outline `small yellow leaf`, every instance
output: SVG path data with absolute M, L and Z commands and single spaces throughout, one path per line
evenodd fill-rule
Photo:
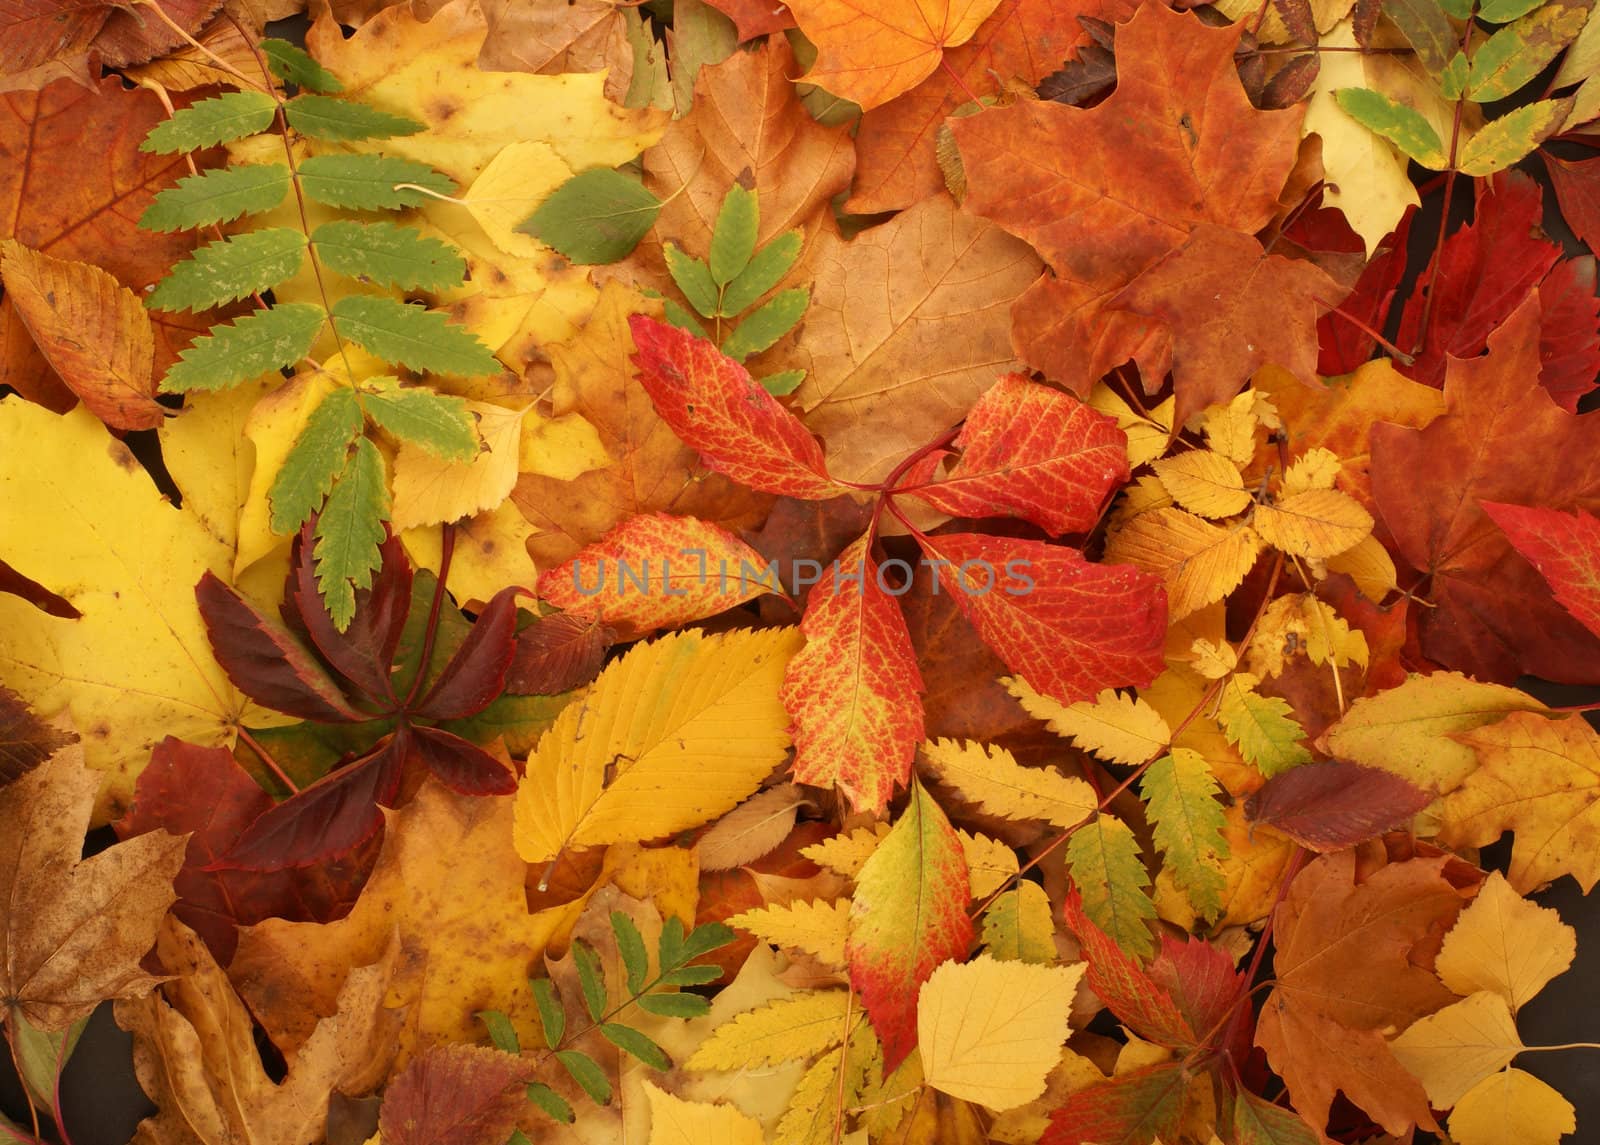
M 534 212 L 540 203 L 576 173 L 547 143 L 534 140 L 518 140 L 503 147 L 482 171 L 462 198 L 463 205 L 497 248 L 506 254 L 521 258 L 544 259 L 549 253 L 535 238 L 514 229 Z
M 763 1145 L 762 1124 L 730 1105 L 685 1101 L 645 1081 L 644 1088 L 649 1103 L 651 1123 L 649 1145 Z
M 1371 515 L 1357 501 L 1340 491 L 1331 489 L 1315 489 L 1286 497 L 1274 505 L 1260 505 L 1254 516 L 1255 528 L 1265 542 L 1295 556 L 1325 558 L 1335 556 L 1351 548 L 1371 533 L 1373 522 Z
M 392 484 L 394 499 L 392 522 L 397 531 L 454 521 L 498 508 L 509 496 L 517 478 L 523 415 L 527 407 L 511 409 L 472 400 L 467 407 L 476 417 L 484 448 L 470 462 L 449 462 L 412 443 L 402 443 L 394 460 Z
M 1024 879 L 995 899 L 983 915 L 982 939 L 988 952 L 998 959 L 1044 964 L 1052 964 L 1056 958 L 1053 911 L 1046 892 L 1038 883 Z
M 1194 671 L 1204 678 L 1210 680 L 1220 679 L 1234 671 L 1238 664 L 1237 654 L 1232 646 L 1225 641 L 1218 643 L 1202 638 L 1195 640 L 1191 646 L 1192 664 Z
M 1098 803 L 1092 787 L 1082 779 L 1064 776 L 1050 768 L 1023 767 L 1005 748 L 944 739 L 924 744 L 921 752 L 940 780 L 987 812 L 1010 819 L 1041 819 L 1063 828 L 1074 827 L 1093 812 Z M 1016 680 L 1018 686 L 1027 688 L 1026 684 Z
M 1238 467 L 1225 456 L 1209 450 L 1192 450 L 1154 463 L 1153 468 L 1174 501 L 1183 508 L 1206 518 L 1224 518 L 1239 514 L 1252 503 L 1251 495 L 1245 488 Z
M 850 899 L 831 901 L 798 901 L 748 910 L 727 919 L 729 925 L 745 930 L 776 946 L 798 949 L 830 965 L 841 967 L 846 966 L 845 945 L 849 929 Z
M 1348 550 L 1326 559 L 1325 566 L 1329 573 L 1342 573 L 1351 577 L 1359 591 L 1370 601 L 1378 603 L 1397 588 L 1396 572 L 1392 557 L 1377 538 L 1369 535 Z
M 1109 563 L 1130 563 L 1163 577 L 1168 593 L 1170 618 L 1176 621 L 1235 590 L 1254 564 L 1262 544 L 1255 529 L 1239 521 L 1220 527 L 1176 508 L 1157 508 L 1133 518 L 1108 538 L 1105 557 Z
M 1506 999 L 1495 993 L 1483 990 L 1415 1022 L 1390 1044 L 1397 1060 L 1422 1083 L 1434 1108 L 1451 1108 L 1476 1084 L 1505 1067 L 1524 1048 Z
M 739 1015 L 717 1026 L 684 1065 L 691 1070 L 742 1070 L 806 1058 L 843 1043 L 847 1021 L 860 1021 L 859 1006 L 853 1008 L 850 992 L 846 990 L 813 991 L 778 1000 Z
M 1228 403 L 1211 407 L 1202 414 L 1202 426 L 1208 446 L 1214 451 L 1240 465 L 1248 465 L 1254 456 L 1256 448 L 1256 433 L 1261 424 L 1256 412 L 1257 392 L 1247 388 Z
M 1127 449 L 1130 468 L 1136 468 L 1151 461 L 1165 453 L 1172 439 L 1175 399 L 1170 397 L 1151 410 L 1142 412 L 1135 411 L 1102 381 L 1093 388 L 1087 402 L 1096 411 L 1112 418 L 1127 437 Z
M 1485 990 L 1499 993 L 1515 1010 L 1538 993 L 1546 983 L 1570 967 L 1576 952 L 1576 931 L 1562 921 L 1557 912 L 1519 897 L 1499 871 L 1491 873 L 1470 905 L 1463 910 L 1445 939 L 1436 960 L 1436 972 L 1449 989 L 1463 995 Z
M 1064 705 L 1035 691 L 1021 678 L 1009 678 L 1002 681 L 1030 715 L 1045 721 L 1052 732 L 1072 739 L 1077 746 L 1113 762 L 1131 765 L 1141 764 L 1161 753 L 1170 742 L 1171 734 L 1166 721 L 1144 700 L 1109 689 L 1102 691 L 1096 700 Z
M 1558 1145 L 1562 1138 L 1576 1130 L 1575 1110 L 1569 1101 L 1551 1086 L 1520 1069 L 1510 1068 L 1483 1081 L 1462 1097 L 1449 1119 L 1448 1126 L 1456 1145 Z
M 853 879 L 893 826 L 888 822 L 882 821 L 872 826 L 844 832 L 802 849 L 802 855 L 816 864 L 844 877 Z
M 1318 489 L 1332 489 L 1342 467 L 1342 462 L 1336 453 L 1323 447 L 1313 447 L 1290 465 L 1283 478 L 1282 493 L 1287 496 Z
M 1007 844 L 991 837 L 958 829 L 957 833 L 968 870 L 970 898 L 983 898 L 997 890 L 1017 874 L 1019 867 L 1015 851 Z

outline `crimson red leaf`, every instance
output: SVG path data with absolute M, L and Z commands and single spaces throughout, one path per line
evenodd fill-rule
M 309 522 L 295 541 L 293 608 L 314 645 L 329 664 L 375 702 L 392 704 L 395 700 L 390 670 L 411 606 L 413 572 L 400 541 L 391 535 L 381 544 L 381 565 L 370 589 L 357 590 L 355 616 L 346 632 L 338 632 L 317 589 Z
M 1334 760 L 1300 765 L 1274 777 L 1248 799 L 1244 808 L 1249 819 L 1268 824 L 1307 848 L 1322 853 L 1341 850 L 1377 836 L 1408 821 L 1432 801 L 1434 795 L 1389 772 Z
M 480 748 L 452 733 L 429 727 L 412 727 L 414 747 L 420 759 L 442 782 L 461 794 L 472 796 L 512 794 L 516 789 L 516 777 L 505 765 Z
M 360 722 L 370 717 L 351 707 L 333 679 L 303 646 L 230 586 L 208 571 L 196 586 L 196 597 L 214 654 L 234 685 L 263 706 L 303 719 L 327 723 Z
M 1564 220 L 1591 251 L 1600 252 L 1600 157 L 1577 161 L 1563 160 L 1541 150 Z
M 1558 405 L 1570 413 L 1576 413 L 1579 399 L 1596 388 L 1596 378 L 1600 371 L 1600 298 L 1596 298 L 1596 265 L 1592 255 L 1558 262 L 1540 285 L 1541 324 L 1540 335 L 1540 382 Z
M 517 600 L 520 589 L 510 586 L 497 592 L 481 612 L 471 630 L 413 713 L 429 720 L 446 720 L 466 718 L 480 711 L 501 694 L 515 651 Z
M 1065 922 L 1078 938 L 1087 967 L 1086 975 L 1090 986 L 1118 1018 L 1142 1038 L 1172 1048 L 1192 1046 L 1198 1043 L 1198 1033 L 1186 1019 L 1169 990 L 1153 981 L 1139 961 L 1124 951 L 1083 912 L 1080 891 L 1069 887 L 1064 906 Z
M 601 668 L 606 650 L 614 640 L 614 632 L 595 618 L 576 613 L 560 613 L 541 618 L 517 633 L 512 663 L 506 678 L 505 692 L 516 695 L 552 695 L 567 691 L 591 681 Z
M 1050 1124 L 1040 1139 L 1040 1145 L 1147 1145 L 1154 1140 L 1177 1140 L 1189 1077 L 1185 1064 L 1174 1062 L 1147 1067 L 1078 1091 L 1051 1115 Z
M 527 1101 L 517 1083 L 527 1079 L 529 1064 L 518 1057 L 485 1047 L 450 1045 L 431 1047 L 410 1062 L 387 1087 L 379 1116 L 379 1134 L 386 1145 L 498 1145 L 510 1136 Z
M 1336 310 L 1318 319 L 1319 360 L 1317 373 L 1331 377 L 1351 372 L 1370 359 L 1377 342 L 1369 331 L 1383 330 L 1396 290 L 1405 273 L 1409 230 L 1418 210 L 1409 206 L 1394 231 L 1382 241 L 1351 291 Z
M 1482 500 L 1479 504 L 1505 534 L 1514 548 L 1536 568 L 1551 587 L 1559 604 L 1591 631 L 1600 636 L 1600 520 L 1581 508 L 1570 514 L 1549 508 L 1533 508 Z
M 1197 937 L 1190 936 L 1181 941 L 1163 932 L 1157 952 L 1148 969 L 1149 980 L 1170 994 L 1191 1029 L 1206 1043 L 1234 1054 L 1234 1060 L 1242 1062 L 1249 1053 L 1253 1034 L 1252 1011 L 1245 974 L 1237 969 L 1230 955 L 1218 946 Z M 1234 1041 L 1225 1047 L 1218 1044 L 1238 1008 L 1245 1010 L 1234 1025 Z
M 21 777 L 60 749 L 77 740 L 77 734 L 55 728 L 41 720 L 27 705 L 23 698 L 6 687 L 0 687 L 0 788 Z

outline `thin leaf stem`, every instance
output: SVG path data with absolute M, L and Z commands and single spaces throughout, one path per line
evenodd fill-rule
M 293 794 L 298 794 L 300 789 L 278 763 L 268 750 L 241 724 L 236 729 L 238 737 L 251 749 L 274 776 Z
M 189 46 L 193 48 L 223 71 L 239 80 L 247 87 L 254 90 L 260 90 L 256 83 L 227 61 L 210 50 L 183 27 L 174 21 L 157 0 L 131 0 L 135 6 L 150 8 L 159 20 L 183 39 Z
M 1404 365 L 1410 365 L 1414 360 L 1414 356 L 1403 351 L 1379 332 L 1360 319 L 1346 311 L 1340 306 L 1333 305 L 1320 298 L 1315 298 L 1316 302 L 1325 308 L 1328 314 L 1340 317 L 1357 328 L 1370 337 Z
M 434 647 L 445 588 L 453 558 L 456 532 L 454 522 L 446 522 L 441 528 L 441 551 L 438 575 L 424 631 L 423 642 L 416 672 L 402 708 L 409 709 L 416 702 L 427 674 Z
M 1463 90 L 1455 102 L 1447 169 L 1445 173 L 1441 205 L 1441 215 L 1423 302 L 1423 309 L 1413 353 L 1419 353 L 1427 343 L 1434 314 L 1434 305 L 1453 196 L 1460 136 L 1466 98 Z M 1476 3 L 1463 28 L 1460 50 L 1464 56 L 1468 51 L 1475 19 Z
M 16 1021 L 12 1020 L 5 1024 L 7 1044 L 17 1076 L 20 1080 L 25 1078 L 20 1051 L 17 1040 Z M 33 1137 L 36 1145 L 44 1145 L 41 1133 L 38 1111 L 34 1103 L 32 1094 L 24 1079 L 21 1087 L 28 1105 L 32 1124 Z

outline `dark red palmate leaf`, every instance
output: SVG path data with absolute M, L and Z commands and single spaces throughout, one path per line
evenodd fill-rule
M 480 711 L 502 693 L 515 651 L 517 598 L 522 590 L 511 586 L 496 593 L 478 616 L 470 632 L 441 672 L 420 704 L 411 710 L 416 717 L 431 720 L 445 720 L 466 718 Z
M 296 539 L 293 557 L 293 610 L 319 653 L 337 671 L 381 707 L 395 703 L 391 669 L 411 606 L 413 570 L 397 537 L 387 536 L 381 547 L 381 565 L 370 589 L 357 590 L 355 614 L 348 629 L 342 633 L 336 628 L 317 589 L 311 539 L 312 523 L 307 524 Z
M 603 664 L 605 651 L 614 640 L 614 633 L 596 618 L 574 613 L 557 613 L 537 620 L 517 634 L 512 662 L 506 678 L 505 692 L 517 695 L 552 695 L 570 690 L 594 679 Z
M 509 795 L 517 789 L 516 777 L 505 765 L 482 749 L 452 733 L 429 727 L 412 727 L 411 732 L 415 753 L 439 780 L 458 792 L 467 796 Z
M 1040 1145 L 1146 1145 L 1156 1139 L 1177 1140 L 1190 1075 L 1182 1062 L 1173 1062 L 1150 1066 L 1075 1092 L 1064 1105 L 1052 1112 L 1049 1126 L 1040 1139 Z
M 1600 298 L 1596 298 L 1596 265 L 1594 257 L 1586 256 L 1558 262 L 1539 286 L 1542 324 L 1540 331 L 1540 381 L 1553 400 L 1569 413 L 1576 413 L 1580 399 L 1595 389 L 1600 367 Z
M 1417 211 L 1413 206 L 1407 209 L 1393 233 L 1382 241 L 1352 290 L 1336 310 L 1318 319 L 1319 360 L 1317 373 L 1330 377 L 1350 373 L 1371 358 L 1377 342 L 1369 331 L 1381 331 L 1386 322 L 1396 291 L 1405 272 L 1408 235 Z
M 1322 853 L 1341 850 L 1378 836 L 1408 821 L 1430 803 L 1435 796 L 1392 773 L 1336 759 L 1300 765 L 1276 776 L 1248 798 L 1245 805 L 1246 816 L 1253 821 L 1268 824 L 1309 849 Z

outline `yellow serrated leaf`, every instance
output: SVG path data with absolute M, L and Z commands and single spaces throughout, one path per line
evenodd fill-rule
M 1253 565 L 1261 548 L 1261 538 L 1253 527 L 1240 521 L 1218 526 L 1177 508 L 1156 508 L 1133 518 L 1108 538 L 1105 557 L 1108 563 L 1129 563 L 1163 577 L 1167 589 L 1171 619 L 1179 619 L 1204 606 L 1222 599 L 1240 584 Z
M 1283 872 L 1296 850 L 1296 844 L 1269 828 L 1246 821 L 1241 802 L 1225 809 L 1224 838 L 1228 844 L 1228 855 L 1218 863 L 1225 882 L 1220 895 L 1224 914 L 1209 926 L 1213 929 L 1253 925 L 1268 915 L 1276 903 Z M 1161 918 L 1183 929 L 1193 930 L 1207 926 L 1165 866 L 1156 873 L 1154 899 Z
M 643 1085 L 649 1103 L 651 1123 L 649 1145 L 763 1145 L 764 1138 L 761 1124 L 731 1105 L 687 1101 L 668 1093 L 646 1080 Z
M 1576 952 L 1576 931 L 1562 921 L 1555 909 L 1542 907 L 1517 895 L 1500 871 L 1492 872 L 1446 936 L 1436 959 L 1436 973 L 1453 992 L 1464 995 L 1483 990 L 1498 992 L 1515 1010 L 1537 994 L 1545 984 L 1570 967 Z
M 1525 1048 L 1517 1032 L 1507 1000 L 1492 991 L 1481 991 L 1414 1022 L 1390 1045 L 1397 1060 L 1422 1083 L 1431 1104 L 1438 1109 L 1452 1108 L 1476 1084 L 1508 1065 L 1515 1056 Z
M 394 460 L 392 484 L 394 499 L 392 522 L 397 531 L 452 521 L 495 509 L 508 498 L 517 479 L 523 417 L 528 407 L 513 409 L 469 400 L 467 407 L 476 417 L 483 448 L 470 462 L 449 462 L 412 443 L 402 443 Z
M 991 837 L 958 829 L 957 834 L 960 840 L 967 868 L 971 898 L 983 898 L 998 889 L 1018 873 L 1019 866 L 1015 852 L 1009 845 Z
M 1136 468 L 1151 461 L 1165 453 L 1172 439 L 1175 399 L 1170 397 L 1151 410 L 1142 413 L 1134 410 L 1104 382 L 1099 382 L 1092 390 L 1087 401 L 1091 408 L 1113 419 L 1127 438 L 1127 449 L 1130 468 Z
M 1006 748 L 943 739 L 923 744 L 922 753 L 940 780 L 989 813 L 1010 819 L 1042 819 L 1064 829 L 1076 826 L 1099 805 L 1092 787 L 1082 779 L 1064 776 L 1049 768 L 1023 767 Z M 1011 684 L 1037 696 L 1026 683 L 1016 679 Z M 1046 703 L 1056 703 L 1043 697 L 1037 697 Z
M 1541 1080 L 1519 1069 L 1509 1068 L 1481 1082 L 1460 1099 L 1449 1119 L 1448 1128 L 1457 1145 L 1558 1145 L 1562 1138 L 1576 1130 L 1575 1109 L 1562 1094 Z
M 1348 495 L 1333 489 L 1316 489 L 1283 498 L 1274 505 L 1259 505 L 1253 517 L 1255 528 L 1266 543 L 1294 556 L 1327 558 L 1335 556 L 1351 548 L 1371 533 L 1374 521 L 1365 508 Z
M 849 929 L 850 899 L 832 901 L 798 901 L 748 910 L 726 919 L 729 925 L 745 930 L 776 946 L 798 949 L 830 965 L 842 967 L 846 964 L 845 945 Z
M 1222 678 L 1235 670 L 1238 663 L 1237 654 L 1232 646 L 1225 641 L 1217 643 L 1204 639 L 1196 639 L 1191 647 L 1191 667 L 1204 678 L 1213 680 Z
M 825 1145 L 843 1137 L 843 1126 L 852 1108 L 860 1104 L 860 1096 L 871 1080 L 874 1064 L 881 1070 L 881 1051 L 868 1023 L 857 1019 L 847 1045 L 828 1051 L 808 1069 L 797 1086 L 773 1136 L 773 1145 Z
M 1109 689 L 1102 691 L 1096 700 L 1064 705 L 1035 691 L 1021 678 L 1006 678 L 1002 682 L 1030 715 L 1045 721 L 1052 732 L 1072 739 L 1076 745 L 1112 762 L 1133 765 L 1141 764 L 1161 753 L 1170 742 L 1171 734 L 1166 721 L 1144 700 Z
M 1111 532 L 1122 529 L 1132 520 L 1155 509 L 1172 507 L 1174 503 L 1165 486 L 1154 473 L 1147 473 L 1136 478 L 1120 491 L 1111 518 Z
M 1237 465 L 1222 454 L 1208 450 L 1192 450 L 1155 462 L 1152 467 L 1174 501 L 1184 509 L 1206 518 L 1226 518 L 1240 513 L 1252 503 L 1251 495 L 1245 488 Z
M 859 1007 L 852 1008 L 850 992 L 846 990 L 813 991 L 777 1000 L 734 1017 L 716 1027 L 684 1065 L 691 1070 L 738 1070 L 808 1058 L 844 1041 L 847 1019 L 859 1020 Z
M 844 832 L 802 849 L 801 854 L 816 864 L 845 878 L 855 878 L 864 864 L 893 827 L 887 820 L 871 826 Z
M 1288 496 L 1317 489 L 1332 489 L 1342 467 L 1342 461 L 1334 452 L 1323 447 L 1315 447 L 1308 450 L 1288 468 L 1284 475 L 1281 490 L 1283 495 Z
M 1273 600 L 1262 614 L 1248 652 L 1249 671 L 1260 677 L 1280 675 L 1294 657 L 1304 655 L 1314 664 L 1341 667 L 1353 664 L 1365 667 L 1369 655 L 1365 635 L 1359 630 L 1354 630 L 1327 604 L 1310 593 L 1286 595 Z
M 1211 407 L 1201 415 L 1202 428 L 1209 448 L 1239 465 L 1248 465 L 1254 456 L 1256 448 L 1256 434 L 1261 422 L 1255 411 L 1256 391 L 1246 389 L 1227 403 Z
M 519 854 L 529 863 L 547 863 L 569 847 L 655 838 L 715 819 L 755 791 L 789 749 L 788 718 L 777 696 L 783 672 L 802 641 L 796 628 L 706 634 L 692 629 L 639 645 L 607 667 L 585 698 L 566 707 L 530 758 L 518 792 L 515 840 Z

